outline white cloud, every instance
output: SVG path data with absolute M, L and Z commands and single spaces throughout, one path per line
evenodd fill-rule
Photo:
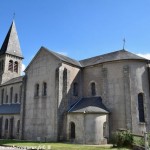
M 56 52 L 58 53 L 62 55 L 68 56 L 66 55 L 68 55 L 67 52 Z
M 145 58 L 150 60 L 150 53 L 146 53 L 148 54 L 137 54 L 137 55 Z
M 26 67 L 23 63 L 22 66 L 21 76 L 22 75 L 24 75 L 24 71 Z

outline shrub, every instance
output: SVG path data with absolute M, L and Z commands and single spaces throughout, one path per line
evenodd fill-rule
M 133 141 L 133 137 L 130 131 L 128 130 L 124 130 L 126 131 L 118 131 L 114 133 L 113 137 L 113 141 L 112 141 L 114 145 L 117 145 L 117 147 L 132 147 Z

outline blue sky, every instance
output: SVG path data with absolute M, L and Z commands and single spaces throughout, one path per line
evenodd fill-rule
M 63 53 L 72 58 L 79 60 L 106 53 L 122 49 L 123 45 L 123 39 L 125 36 L 126 42 L 125 47 L 128 51 L 145 56 L 150 56 L 150 0 L 2 0 L 0 7 L 0 43 L 1 45 L 11 24 L 14 11 L 16 15 L 15 20 L 17 29 L 19 37 L 22 50 L 25 58 L 24 60 L 24 64 L 27 65 L 37 52 L 42 45 L 53 51 Z

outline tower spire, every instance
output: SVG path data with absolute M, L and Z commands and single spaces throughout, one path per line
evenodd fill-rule
M 15 21 L 13 20 L 8 32 L 3 43 L 0 51 L 0 55 L 7 54 L 8 54 L 20 57 L 21 58 L 23 58 L 21 50 L 19 41 L 17 32 L 15 24 Z

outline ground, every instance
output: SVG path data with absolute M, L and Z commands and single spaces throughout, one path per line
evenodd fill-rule
M 23 141 L 7 140 L 0 140 L 0 145 L 11 146 L 15 146 L 19 148 L 24 147 L 24 148 L 33 149 L 42 149 L 49 150 L 47 149 L 51 150 L 49 149 L 56 150 L 105 150 L 103 149 L 108 150 L 117 150 L 117 148 L 112 148 L 112 145 L 103 146 L 101 145 L 82 145 L 78 144 L 62 143 L 48 143 L 32 142 Z M 130 150 L 125 148 L 124 148 L 120 148 L 120 150 Z M 4 149 L 4 150 L 8 150 L 6 149 L 8 148 Z M 18 149 L 13 149 L 16 150 Z M 0 148 L 1 150 L 1 146 Z

